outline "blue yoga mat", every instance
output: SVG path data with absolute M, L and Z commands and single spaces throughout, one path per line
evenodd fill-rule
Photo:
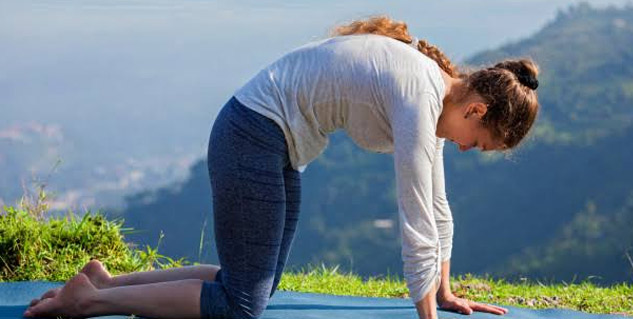
M 376 298 L 327 295 L 323 294 L 276 291 L 263 315 L 262 319 L 407 319 L 417 319 L 417 313 L 410 299 Z M 33 282 L 16 282 L 0 283 L 0 319 L 9 319 L 22 318 L 22 314 L 31 300 L 40 296 L 49 289 L 63 285 L 63 283 L 53 282 L 31 281 Z M 599 315 L 560 309 L 533 310 L 509 306 L 500 305 L 510 311 L 502 316 L 476 312 L 470 315 L 465 315 L 439 310 L 438 314 L 440 319 L 461 318 L 481 319 L 486 318 L 514 319 L 631 319 L 631 317 L 612 315 Z M 125 316 L 109 316 L 104 318 L 128 318 Z

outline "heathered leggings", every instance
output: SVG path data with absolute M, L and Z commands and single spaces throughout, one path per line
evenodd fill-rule
M 274 121 L 246 107 L 233 97 L 224 105 L 215 121 L 211 132 L 208 151 L 208 165 L 213 197 L 213 207 L 215 238 L 221 268 L 214 281 L 203 281 L 200 304 L 202 318 L 259 318 L 276 289 L 289 254 L 297 223 L 300 203 L 300 173 L 291 167 L 283 131 Z

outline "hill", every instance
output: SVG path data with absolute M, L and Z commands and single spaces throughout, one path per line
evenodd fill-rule
M 508 159 L 469 152 L 461 154 L 450 144 L 445 149 L 447 192 L 455 221 L 455 230 L 452 269 L 454 273 L 488 274 L 511 277 L 534 276 L 566 281 L 593 275 L 600 282 L 633 281 L 633 270 L 625 253 L 633 243 L 628 229 L 632 229 L 629 201 L 633 186 L 633 172 L 629 167 L 633 160 L 633 149 L 627 147 L 633 137 L 633 7 L 594 9 L 583 3 L 568 9 L 533 36 L 475 56 L 467 61 L 473 65 L 512 56 L 531 56 L 541 67 L 539 94 L 542 107 L 537 126 L 529 141 Z M 393 164 L 391 156 L 366 152 L 358 148 L 341 132 L 332 133 L 329 148 L 302 173 L 302 212 L 289 264 L 295 266 L 323 261 L 366 276 L 401 272 Z M 184 256 L 207 262 L 216 262 L 212 239 L 211 200 L 206 164 L 202 160 L 192 167 L 190 180 L 157 191 L 145 192 L 128 198 L 128 210 L 119 212 L 130 226 L 148 231 L 129 240 L 155 244 L 161 229 L 166 233 L 163 250 L 167 255 Z
M 590 144 L 603 137 L 607 137 L 614 132 L 629 127 L 633 119 L 633 66 L 633 7 L 618 8 L 614 7 L 599 10 L 591 8 L 588 4 L 579 4 L 559 13 L 555 20 L 550 23 L 530 38 L 515 42 L 494 50 L 483 52 L 467 60 L 470 65 L 487 64 L 504 58 L 526 56 L 533 57 L 539 64 L 543 71 L 540 77 L 539 99 L 543 106 L 543 111 L 539 119 L 539 134 L 542 142 L 559 143 L 573 142 Z

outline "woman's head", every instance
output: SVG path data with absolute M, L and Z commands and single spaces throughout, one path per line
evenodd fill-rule
M 456 85 L 444 99 L 444 108 L 450 110 L 451 114 L 444 117 L 441 132 L 438 124 L 438 136 L 446 137 L 459 144 L 462 151 L 471 147 L 480 147 L 488 149 L 511 149 L 518 145 L 527 134 L 532 126 L 538 112 L 539 106 L 536 92 L 538 71 L 536 64 L 529 59 L 505 60 L 493 66 L 470 72 L 462 72 L 436 47 L 421 39 L 416 45 L 419 51 L 434 60 Z M 334 31 L 335 35 L 365 34 L 369 33 L 387 36 L 406 43 L 412 43 L 413 37 L 408 33 L 407 25 L 384 16 L 380 16 L 337 27 Z
M 483 127 L 490 131 L 493 138 L 510 149 L 516 146 L 527 134 L 534 122 L 539 109 L 539 105 L 536 90 L 538 86 L 538 69 L 535 63 L 528 59 L 508 60 L 498 63 L 492 67 L 485 68 L 466 75 L 463 78 L 467 93 L 479 97 L 487 107 L 487 111 L 480 119 Z
M 443 136 L 459 144 L 461 150 L 466 150 L 472 147 L 480 147 L 487 150 L 498 149 L 511 149 L 517 146 L 527 134 L 534 123 L 539 107 L 536 89 L 538 85 L 538 68 L 535 63 L 528 59 L 506 60 L 491 67 L 484 68 L 470 73 L 461 74 L 457 80 L 451 82 L 456 83 L 444 100 L 444 109 L 438 125 L 438 136 Z

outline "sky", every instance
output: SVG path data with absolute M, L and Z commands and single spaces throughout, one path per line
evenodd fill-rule
M 114 162 L 163 160 L 167 162 L 199 159 L 205 154 L 211 125 L 219 109 L 241 85 L 262 68 L 291 49 L 310 41 L 326 37 L 333 26 L 372 15 L 385 14 L 408 23 L 411 33 L 440 47 L 449 56 L 458 62 L 475 53 L 530 36 L 555 17 L 557 12 L 579 1 L 559 0 L 541 0 L 349 1 L 327 0 L 294 2 L 275 0 L 266 1 L 116 0 L 83 1 L 59 0 L 0 0 L 0 138 L 7 129 L 16 129 L 28 121 L 59 128 L 66 151 L 58 151 L 70 162 L 106 167 Z M 631 1 L 595 1 L 586 1 L 597 7 L 627 4 Z

